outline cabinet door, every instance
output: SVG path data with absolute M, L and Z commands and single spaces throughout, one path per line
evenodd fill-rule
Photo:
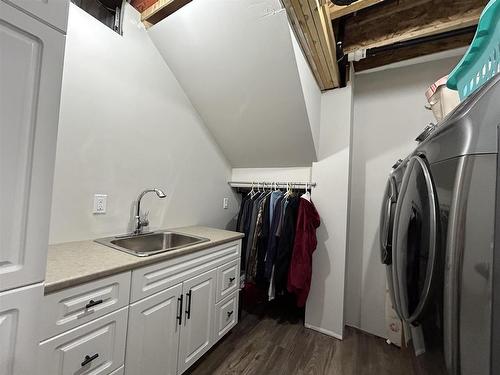
M 67 26 L 67 21 L 69 4 L 69 0 L 5 0 L 11 3 L 38 18 L 50 24 L 64 32 L 66 32 Z
M 214 315 L 215 309 L 215 302 L 217 269 L 208 272 L 192 278 L 184 282 L 183 287 L 185 303 L 184 321 L 181 330 L 179 354 L 179 375 L 188 368 L 208 350 L 212 344 Z
M 125 370 L 127 375 L 145 374 L 150 375 L 175 375 L 177 371 L 177 362 L 180 326 L 183 313 L 182 304 L 182 283 L 171 288 L 135 303 L 130 306 L 127 346 Z
M 0 0 L 0 193 L 0 291 L 38 282 L 44 279 L 45 274 L 54 163 L 55 155 L 65 37 L 59 32 L 9 5 Z
M 37 309 L 41 303 L 43 292 L 43 284 L 36 285 L 0 293 L 0 374 L 5 375 L 28 375 L 37 374 L 37 367 L 38 333 L 37 331 L 39 315 Z

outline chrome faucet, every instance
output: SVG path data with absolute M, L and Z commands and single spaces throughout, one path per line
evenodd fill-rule
M 153 192 L 160 198 L 165 198 L 166 194 L 160 189 L 152 188 L 154 189 L 146 189 L 140 193 L 137 199 L 136 215 L 135 218 L 136 222 L 135 229 L 133 233 L 137 235 L 143 233 L 143 227 L 147 226 L 149 225 L 149 221 L 146 217 L 142 218 L 141 215 L 140 209 L 142 197 L 148 193 Z

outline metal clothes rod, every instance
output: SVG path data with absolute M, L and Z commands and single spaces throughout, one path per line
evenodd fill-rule
M 270 187 L 287 188 L 287 186 L 298 188 L 306 188 L 306 186 L 310 188 L 314 188 L 317 184 L 314 182 L 284 182 L 262 181 L 249 182 L 247 181 L 229 181 L 228 184 L 232 187 L 252 187 L 252 184 L 256 189 L 258 186 L 263 187 Z

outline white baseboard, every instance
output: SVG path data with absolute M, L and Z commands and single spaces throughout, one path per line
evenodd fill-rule
M 318 327 L 305 323 L 304 325 L 306 328 L 314 330 L 327 335 L 335 338 L 339 340 L 343 340 L 343 336 L 342 335 L 326 329 Z

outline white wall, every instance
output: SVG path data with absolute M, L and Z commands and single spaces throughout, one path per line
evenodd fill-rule
M 347 229 L 349 186 L 349 167 L 351 134 L 352 96 L 352 85 L 345 88 L 333 90 L 322 94 L 321 102 L 320 161 L 312 164 L 312 181 L 317 182 L 317 187 L 313 190 L 312 198 L 321 218 L 321 224 L 317 231 L 318 246 L 313 255 L 313 270 L 311 288 L 306 307 L 305 320 L 306 327 L 312 328 L 335 337 L 342 339 L 344 323 L 344 286 L 346 262 L 347 240 Z
M 155 44 L 199 112 L 233 167 L 284 167 L 309 166 L 316 158 L 316 151 L 301 84 L 286 13 L 279 0 L 216 0 L 206 1 L 200 0 L 192 2 L 152 27 L 148 31 Z
M 379 215 L 382 195 L 390 168 L 397 159 L 407 156 L 416 145 L 413 140 L 428 123 L 433 120 L 432 113 L 423 108 L 426 102 L 424 94 L 430 84 L 450 72 L 457 62 L 459 57 L 446 59 L 368 74 L 355 75 L 354 105 L 350 225 L 346 298 L 346 323 L 385 338 L 385 269 L 381 263 L 378 243 L 379 227 Z
M 233 193 L 227 185 L 231 172 L 229 165 L 174 76 L 154 46 L 139 20 L 139 14 L 126 4 L 123 37 L 115 33 L 75 6 L 71 4 L 65 59 L 51 222 L 51 243 L 94 238 L 101 236 L 128 232 L 133 202 L 140 191 L 147 187 L 164 187 L 169 198 L 163 200 L 150 196 L 144 198 L 144 210 L 151 210 L 150 219 L 153 227 L 171 227 L 198 224 L 226 227 L 238 209 Z M 94 192 L 108 194 L 107 214 L 94 216 L 91 212 Z M 230 210 L 222 210 L 222 197 L 231 197 Z
M 301 86 L 303 94 L 310 126 L 316 151 L 319 159 L 320 146 L 321 114 L 321 92 L 297 39 L 293 29 L 289 27 L 294 52 L 300 79 Z

